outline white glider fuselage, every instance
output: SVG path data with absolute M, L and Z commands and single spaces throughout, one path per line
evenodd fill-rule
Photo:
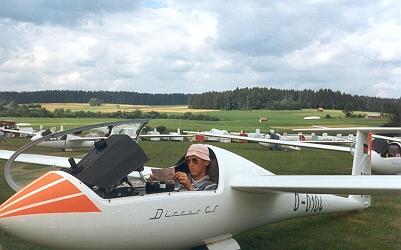
M 383 175 L 400 175 L 401 173 L 401 157 L 397 156 L 398 157 L 383 157 L 378 153 L 373 150 L 370 152 L 371 156 L 371 167 L 372 171 L 374 174 Z M 354 149 L 350 149 L 352 155 L 354 155 Z
M 372 151 L 372 156 L 371 161 L 372 167 L 372 171 L 377 174 L 388 175 L 397 174 L 401 174 L 401 157 L 382 157 L 381 155 L 374 151 Z
M 51 140 L 41 142 L 36 145 L 40 147 L 52 149 L 57 149 L 69 151 L 74 149 L 85 148 L 93 148 L 94 142 L 95 141 L 75 141 L 71 140 L 67 137 L 65 140 L 56 138 Z M 72 137 L 76 137 L 78 136 L 74 136 L 70 135 Z
M 352 196 L 348 198 L 333 195 L 317 194 L 299 194 L 291 192 L 259 193 L 239 191 L 232 187 L 231 183 L 242 176 L 274 175 L 272 173 L 237 155 L 217 147 L 209 146 L 215 154 L 219 165 L 219 179 L 217 191 L 204 191 L 160 193 L 109 199 L 103 199 L 82 182 L 66 172 L 61 171 L 49 172 L 53 179 L 48 183 L 42 183 L 42 187 L 27 186 L 0 207 L 0 228 L 27 240 L 55 248 L 138 249 L 176 249 L 187 248 L 202 244 L 204 240 L 219 236 L 230 234 L 234 235 L 262 225 L 289 218 L 335 212 L 365 209 L 370 204 Z M 60 193 L 61 187 L 65 196 L 51 197 L 51 194 Z

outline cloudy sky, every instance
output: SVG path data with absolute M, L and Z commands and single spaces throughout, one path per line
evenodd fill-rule
M 111 1 L 43 0 L 0 0 L 0 90 L 45 90 L 52 89 L 119 90 L 154 93 L 198 93 L 211 90 L 224 90 L 253 86 L 282 88 L 307 89 L 329 88 L 354 94 L 401 98 L 401 1 L 342 1 L 326 0 L 282 1 L 149 1 L 115 0 Z

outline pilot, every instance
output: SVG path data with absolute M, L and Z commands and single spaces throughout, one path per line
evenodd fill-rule
M 217 188 L 217 184 L 211 180 L 207 174 L 207 169 L 210 163 L 209 151 L 208 147 L 202 144 L 192 144 L 187 151 L 185 158 L 191 174 L 184 173 L 179 171 L 175 173 L 174 178 L 176 180 L 176 184 L 175 191 L 187 191 L 210 190 L 214 190 Z M 155 180 L 152 174 L 149 179 L 151 180 Z
M 190 171 L 190 176 L 183 172 L 176 172 L 174 178 L 179 183 L 176 188 L 180 191 L 186 190 L 190 191 L 205 190 L 214 190 L 217 188 L 217 184 L 210 180 L 209 176 L 207 174 L 207 168 L 210 163 L 209 151 L 208 147 L 202 144 L 192 144 L 189 148 L 186 154 L 185 158 Z

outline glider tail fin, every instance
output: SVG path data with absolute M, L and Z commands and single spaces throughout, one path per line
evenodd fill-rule
M 361 131 L 357 131 L 356 143 L 355 147 L 355 151 L 353 159 L 352 175 L 371 175 L 371 150 L 372 146 L 371 141 L 371 133 L 363 132 Z M 350 195 L 349 197 L 357 200 L 363 203 L 367 206 L 370 206 L 371 202 L 371 196 L 368 194 L 364 195 Z

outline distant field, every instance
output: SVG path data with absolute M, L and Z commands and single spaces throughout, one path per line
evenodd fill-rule
M 137 109 L 145 112 L 156 111 L 166 113 L 174 113 L 197 112 L 201 112 L 210 111 L 212 110 L 196 109 L 188 109 L 187 105 L 157 105 L 153 106 L 149 105 L 139 105 L 117 104 L 106 104 L 99 106 L 91 106 L 87 103 L 41 103 L 41 106 L 49 111 L 53 111 L 58 108 L 70 109 L 72 111 L 84 111 L 99 112 L 103 112 L 107 113 L 119 111 L 127 111 L 125 112 L 133 111 Z
M 263 110 L 241 111 L 236 110 L 228 111 L 223 111 L 205 112 L 205 113 L 220 119 L 220 121 L 201 121 L 167 120 L 156 119 L 151 122 L 151 126 L 157 127 L 155 126 L 163 125 L 169 128 L 176 128 L 180 127 L 184 130 L 209 130 L 213 128 L 224 129 L 231 131 L 237 131 L 244 130 L 248 132 L 253 131 L 258 128 L 265 133 L 272 129 L 279 131 L 287 131 L 297 127 L 305 127 L 314 125 L 327 126 L 334 126 L 338 127 L 345 126 L 380 126 L 386 123 L 388 120 L 370 120 L 362 118 L 345 118 L 343 112 L 338 110 L 329 110 L 322 112 L 310 109 L 305 109 L 303 110 Z M 317 116 L 322 117 L 318 120 L 305 120 L 303 119 L 308 116 Z M 260 123 L 259 120 L 260 117 L 267 117 L 269 121 Z M 327 113 L 333 118 L 329 119 L 325 118 Z
M 312 126 L 313 125 L 342 127 L 340 126 L 380 126 L 386 123 L 387 119 L 379 120 L 370 120 L 362 118 L 345 118 L 341 110 L 327 110 L 323 112 L 319 112 L 311 109 L 304 110 L 263 110 L 241 111 L 236 110 L 228 111 L 206 111 L 202 113 L 219 118 L 221 121 L 206 121 L 173 119 L 152 119 L 149 125 L 153 128 L 159 126 L 166 126 L 168 130 L 175 131 L 178 127 L 182 130 L 209 130 L 213 128 L 224 129 L 231 131 L 237 131 L 244 130 L 248 132 L 253 131 L 258 128 L 265 134 L 271 129 L 281 132 L 291 130 L 291 128 Z M 30 123 L 34 128 L 38 128 L 41 124 L 47 127 L 59 127 L 63 125 L 65 129 L 92 124 L 116 120 L 118 119 L 103 119 L 81 118 L 44 118 L 4 117 L 0 119 L 6 119 L 13 120 L 17 122 L 23 122 Z M 322 118 L 318 120 L 303 120 L 308 116 L 318 116 Z M 260 117 L 267 117 L 269 121 L 260 123 L 259 120 Z M 168 110 L 172 106 L 159 106 L 160 110 Z M 332 118 L 325 118 L 328 113 Z

